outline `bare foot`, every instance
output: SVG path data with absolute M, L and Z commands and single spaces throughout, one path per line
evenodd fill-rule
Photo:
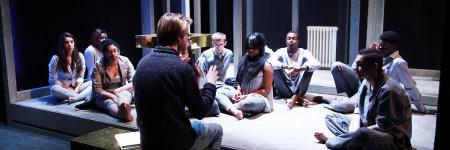
M 291 109 L 295 106 L 295 103 L 299 100 L 300 96 L 296 94 L 295 94 L 288 100 L 287 101 L 287 106 L 290 110 Z
M 229 111 L 239 120 L 243 119 L 243 112 L 242 111 L 232 107 L 232 109 L 231 107 Z
M 292 98 L 288 100 L 287 101 L 287 107 L 290 109 L 292 109 L 295 105 L 296 100 L 293 100 Z
M 311 103 L 310 101 L 304 98 L 299 98 L 299 100 L 298 101 L 301 106 L 306 107 Z
M 125 121 L 129 122 L 133 120 L 133 116 L 131 114 L 131 108 L 130 104 L 123 103 L 119 106 L 118 115 L 118 116 L 124 120 Z
M 292 98 L 287 101 L 287 105 L 289 109 L 292 109 L 295 105 L 297 102 L 300 106 L 307 107 L 311 102 L 303 97 L 296 95 L 295 94 Z
M 320 142 L 318 143 L 322 143 L 322 144 L 326 142 L 328 139 L 324 134 L 319 132 L 315 132 L 314 135 L 314 137 Z

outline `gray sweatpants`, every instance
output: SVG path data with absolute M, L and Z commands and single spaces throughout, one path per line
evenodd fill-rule
M 336 87 L 337 93 L 341 93 L 345 92 L 346 93 L 348 97 L 350 97 L 357 93 L 358 89 L 360 85 L 360 80 L 357 75 L 355 71 L 350 67 L 347 65 L 340 62 L 334 62 L 332 65 L 331 69 L 331 73 L 334 79 Z
M 92 90 L 92 82 L 90 81 L 88 82 L 84 82 L 80 87 L 79 93 L 75 93 L 69 90 L 64 88 L 60 85 L 54 85 L 50 87 L 50 91 L 52 95 L 60 99 L 65 100 L 69 98 L 70 97 L 74 97 L 76 101 L 84 99 L 91 96 Z

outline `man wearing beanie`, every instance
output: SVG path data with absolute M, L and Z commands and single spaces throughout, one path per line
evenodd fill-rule
M 402 85 L 406 91 L 410 99 L 411 103 L 415 105 L 416 109 L 412 110 L 421 113 L 425 113 L 426 109 L 422 103 L 421 95 L 416 85 L 416 83 L 413 79 L 409 70 L 407 62 L 401 57 L 399 53 L 398 46 L 400 39 L 399 35 L 393 31 L 386 31 L 380 35 L 381 42 L 372 46 L 378 49 L 382 54 L 384 58 L 383 67 L 384 72 L 389 76 L 394 79 Z
M 426 109 L 422 103 L 421 95 L 417 87 L 415 82 L 410 74 L 407 62 L 400 56 L 399 52 L 398 47 L 400 40 L 400 36 L 396 32 L 392 31 L 386 31 L 381 34 L 379 38 L 381 41 L 378 43 L 373 43 L 371 47 L 380 50 L 383 56 L 383 69 L 386 75 L 387 75 L 394 79 L 402 85 L 406 91 L 410 99 L 411 103 L 416 107 L 411 110 L 420 113 L 426 113 Z M 356 96 L 359 91 L 361 83 L 354 70 L 355 64 L 353 63 L 352 67 L 340 62 L 336 62 L 332 64 L 331 70 L 335 83 L 338 94 L 345 92 L 350 99 L 338 101 L 334 101 L 335 98 L 324 98 L 324 102 L 328 102 L 330 104 L 326 107 L 332 110 L 343 113 L 351 113 L 354 109 L 354 104 L 356 104 L 358 97 Z

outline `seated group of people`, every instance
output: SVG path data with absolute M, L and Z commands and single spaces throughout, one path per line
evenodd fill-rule
M 92 33 L 91 45 L 85 51 L 83 56 L 75 45 L 75 38 L 71 33 L 65 32 L 60 35 L 58 43 L 57 54 L 52 56 L 49 65 L 49 75 L 50 91 L 52 95 L 66 102 L 71 103 L 83 100 L 87 100 L 84 105 L 93 104 L 99 108 L 107 111 L 113 116 L 125 121 L 132 121 L 131 108 L 130 103 L 132 99 L 132 89 L 133 91 L 132 81 L 135 70 L 130 60 L 126 57 L 119 54 L 120 50 L 118 45 L 114 40 L 108 39 L 106 31 L 102 29 L 97 29 Z M 84 78 L 86 69 L 88 71 L 86 81 Z
M 295 104 L 306 106 L 309 102 L 305 96 L 314 71 L 320 68 L 320 63 L 309 51 L 299 47 L 299 38 L 297 32 L 289 31 L 286 36 L 286 46 L 274 52 L 268 48 L 264 34 L 256 32 L 249 35 L 245 42 L 246 53 L 239 63 L 236 77 L 227 79 L 227 71 L 233 58 L 233 52 L 225 47 L 227 42 L 225 34 L 219 32 L 212 34 L 212 43 L 213 47 L 203 52 L 195 63 L 192 52 L 189 48 L 189 27 L 192 22 L 190 18 L 167 12 L 159 20 L 157 30 L 158 46 L 148 55 L 141 59 L 136 71 L 128 58 L 121 56 L 119 46 L 112 40 L 108 39 L 105 31 L 97 28 L 93 34 L 92 43 L 85 51 L 85 57 L 76 49 L 74 37 L 69 33 L 63 33 L 59 40 L 58 54 L 53 56 L 49 65 L 49 79 L 52 95 L 70 102 L 78 101 L 84 99 L 107 111 L 113 116 L 126 121 L 132 121 L 130 102 L 135 95 L 138 123 L 141 133 L 141 148 L 156 147 L 175 149 L 203 149 L 207 147 L 214 149 L 220 148 L 222 129 L 220 125 L 211 123 L 207 124 L 200 121 L 189 121 L 186 113 L 186 107 L 192 117 L 200 119 L 208 115 L 218 115 L 220 111 L 233 115 L 239 120 L 256 113 L 268 113 L 273 111 L 273 97 L 288 98 L 287 103 L 288 108 L 293 108 Z M 356 110 L 358 118 L 351 121 L 340 115 L 328 115 L 327 126 L 335 131 L 336 138 L 328 138 L 319 132 L 314 135 L 320 142 L 326 143 L 328 148 L 343 148 L 356 149 L 367 148 L 375 143 L 384 143 L 377 146 L 392 149 L 404 149 L 411 148 L 411 120 L 410 99 L 421 112 L 425 111 L 417 88 L 408 71 L 407 63 L 399 56 L 397 48 L 399 36 L 395 32 L 387 31 L 380 36 L 381 43 L 375 45 L 370 49 L 361 50 L 355 61 L 354 69 L 340 63 L 334 63 L 332 70 L 338 92 L 346 92 L 349 97 L 354 97 L 345 102 L 329 101 L 331 110 L 339 111 L 341 107 L 346 106 L 345 114 Z M 83 78 L 86 66 L 88 71 L 86 83 Z

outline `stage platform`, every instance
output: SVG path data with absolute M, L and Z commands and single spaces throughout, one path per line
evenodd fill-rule
M 313 136 L 313 132 L 320 131 L 331 135 L 324 123 L 324 116 L 331 111 L 325 108 L 323 104 L 315 104 L 307 108 L 301 107 L 295 107 L 291 110 L 287 109 L 285 100 L 281 99 L 274 101 L 274 111 L 270 113 L 261 114 L 238 121 L 235 117 L 225 114 L 221 114 L 217 117 L 208 117 L 203 119 L 203 121 L 217 123 L 222 125 L 224 130 L 224 134 L 222 142 L 224 149 L 322 149 L 326 149 L 325 145 L 317 143 Z M 136 120 L 129 122 L 122 122 L 108 115 L 104 112 L 94 109 L 88 110 L 76 110 L 74 106 L 80 102 L 67 105 L 55 101 L 49 96 L 45 96 L 36 98 L 14 102 L 10 106 L 11 113 L 14 113 L 11 118 L 10 125 L 26 128 L 62 137 L 68 139 L 102 129 L 110 126 L 133 131 L 137 131 Z M 413 131 L 412 144 L 414 148 L 422 150 L 429 150 L 433 149 L 436 124 L 436 114 L 413 114 Z M 311 85 L 308 91 L 308 95 L 336 95 L 331 75 L 328 70 L 319 70 L 314 73 Z M 439 84 L 439 79 L 434 77 L 425 77 L 415 76 L 416 81 L 422 94 L 429 97 L 426 108 L 435 108 L 437 105 L 437 99 Z M 133 115 L 136 116 L 135 110 L 133 108 Z

